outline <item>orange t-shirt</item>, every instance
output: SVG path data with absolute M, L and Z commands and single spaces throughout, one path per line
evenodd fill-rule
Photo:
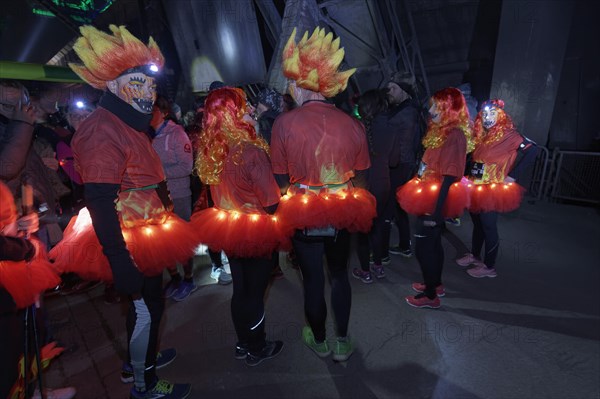
M 467 145 L 465 136 L 462 130 L 453 127 L 448 133 L 444 142 L 439 148 L 428 148 L 423 155 L 422 162 L 426 165 L 425 170 L 422 176 L 422 180 L 428 180 L 429 178 L 440 179 L 445 175 L 457 177 L 458 178 L 463 176 L 466 160 L 466 151 Z
M 359 121 L 336 109 L 334 105 L 319 101 L 309 101 L 300 107 L 280 115 L 275 121 L 272 131 L 271 152 L 271 160 L 274 174 L 289 174 L 291 183 L 300 183 L 313 186 L 344 183 L 354 176 L 354 170 L 364 170 L 370 168 L 370 161 L 367 140 L 363 125 Z
M 232 147 L 224 164 L 224 168 L 220 175 L 221 180 L 220 184 L 210 186 L 211 193 L 215 207 L 227 210 L 234 210 L 244 213 L 266 213 L 263 208 L 279 203 L 280 191 L 273 174 L 268 156 L 262 149 L 250 144 L 242 144 L 241 152 L 239 146 Z
M 165 179 L 160 159 L 153 148 L 150 140 L 147 135 L 128 126 L 115 115 L 101 106 L 91 114 L 80 126 L 73 138 L 72 145 L 76 168 L 81 176 L 83 183 L 100 183 L 119 184 L 121 189 L 117 206 L 126 225 L 128 221 L 135 223 L 136 219 L 147 220 L 156 217 L 163 218 L 164 208 L 160 199 L 154 189 L 134 191 L 124 191 L 133 188 L 139 188 L 159 183 Z

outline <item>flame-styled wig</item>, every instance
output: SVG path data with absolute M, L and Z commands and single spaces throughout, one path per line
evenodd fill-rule
M 105 90 L 107 82 L 115 79 L 126 70 L 140 66 L 154 64 L 160 69 L 164 64 L 164 58 L 156 42 L 150 37 L 148 45 L 146 45 L 134 36 L 123 26 L 110 25 L 108 29 L 112 30 L 112 35 L 101 31 L 92 26 L 87 25 L 79 27 L 82 36 L 78 38 L 73 47 L 83 64 L 69 63 L 69 67 L 86 82 L 97 89 Z
M 17 213 L 13 195 L 10 190 L 4 183 L 0 182 L 0 230 L 4 229 L 4 227 L 16 221 L 17 219 Z
M 500 99 L 491 99 L 483 103 L 477 116 L 474 123 L 474 137 L 477 143 L 483 142 L 484 141 L 490 143 L 499 139 L 503 136 L 504 132 L 515 130 L 513 122 L 509 115 L 504 110 L 504 101 Z M 482 111 L 486 107 L 495 108 L 497 111 L 497 121 L 490 129 L 486 129 L 483 125 Z
M 240 154 L 229 154 L 231 148 L 245 143 L 259 147 L 269 153 L 269 147 L 265 140 L 256 134 L 255 128 L 248 122 L 243 119 L 247 107 L 246 96 L 243 90 L 236 88 L 225 87 L 210 92 L 205 100 L 203 118 L 203 128 L 198 143 L 198 150 L 195 162 L 195 167 L 202 182 L 206 184 L 213 185 L 220 183 L 220 174 L 223 169 L 225 160 L 229 156 L 237 156 Z M 234 157 L 234 162 L 239 162 Z
M 334 40 L 332 32 L 325 34 L 325 29 L 316 27 L 309 39 L 307 30 L 298 44 L 295 42 L 296 32 L 296 27 L 289 38 L 283 51 L 283 72 L 284 76 L 295 81 L 297 86 L 314 92 L 318 92 L 328 98 L 333 97 L 345 89 L 349 78 L 356 70 L 356 67 L 343 72 L 338 72 L 338 68 L 344 57 L 344 49 L 339 47 L 340 43 L 339 37 Z
M 474 142 L 472 132 L 472 124 L 470 121 L 465 99 L 461 91 L 455 88 L 446 88 L 437 92 L 431 97 L 431 101 L 436 104 L 438 112 L 440 113 L 440 123 L 435 123 L 429 121 L 426 134 L 422 142 L 425 148 L 439 148 L 443 143 L 447 134 L 451 128 L 458 128 L 462 130 L 467 140 L 467 153 L 471 152 L 474 148 Z

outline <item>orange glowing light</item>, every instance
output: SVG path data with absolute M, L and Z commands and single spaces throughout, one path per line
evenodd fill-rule
M 277 222 L 278 220 L 276 216 L 272 216 L 271 220 L 274 222 Z
M 172 223 L 168 222 L 167 222 L 162 225 L 163 229 L 168 230 L 170 230 L 172 226 Z
M 151 227 L 145 227 L 144 229 L 144 233 L 149 236 L 152 234 L 152 230 Z
M 482 191 L 483 187 L 481 186 L 480 185 L 477 189 L 478 191 Z
M 431 191 L 434 191 L 438 189 L 438 186 L 434 184 L 435 185 L 433 185 L 430 187 Z
M 493 189 L 497 186 L 496 185 L 494 182 L 491 186 L 492 190 Z
M 306 204 L 308 203 L 308 198 L 305 196 L 303 196 L 302 201 L 305 205 Z
M 505 190 L 508 189 L 508 185 L 506 184 L 504 184 L 503 187 Z
M 240 218 L 240 213 L 239 213 L 236 211 L 235 210 L 232 214 L 233 219 L 236 220 Z
M 252 214 L 250 217 L 253 222 L 255 222 L 259 220 L 259 215 L 257 214 Z
M 468 187 L 471 188 L 472 186 L 472 184 L 468 184 Z
M 225 219 L 226 215 L 227 214 L 223 211 L 220 211 L 218 215 L 217 216 L 218 219 L 221 220 Z
M 417 193 L 421 193 L 422 191 L 422 190 L 420 187 L 417 191 Z

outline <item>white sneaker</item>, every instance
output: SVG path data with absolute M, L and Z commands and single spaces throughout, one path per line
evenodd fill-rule
M 63 388 L 52 389 L 48 388 L 44 389 L 44 399 L 72 399 L 76 394 L 76 389 L 73 387 L 67 387 Z M 32 399 L 41 399 L 41 395 L 39 389 L 36 388 L 33 394 Z
M 228 265 L 229 265 L 228 257 L 226 255 L 224 251 L 221 251 L 221 262 L 223 266 Z
M 231 274 L 227 273 L 223 267 L 217 267 L 213 265 L 212 268 L 211 274 L 211 278 L 215 280 L 220 284 L 222 285 L 226 285 L 232 283 L 232 279 Z

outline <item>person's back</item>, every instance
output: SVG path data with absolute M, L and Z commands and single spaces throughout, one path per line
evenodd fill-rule
M 273 129 L 272 160 L 275 172 L 282 168 L 288 170 L 291 184 L 297 182 L 309 185 L 337 184 L 347 182 L 354 174 L 355 169 L 366 169 L 370 166 L 362 159 L 358 159 L 362 151 L 366 151 L 366 142 L 363 128 L 359 122 L 338 109 L 334 105 L 321 101 L 310 101 L 297 108 L 281 115 L 275 122 Z M 274 154 L 280 149 L 279 142 L 287 149 L 294 149 L 293 153 L 288 151 L 286 155 L 286 165 L 281 165 L 282 157 Z M 273 143 L 277 140 L 278 144 Z

